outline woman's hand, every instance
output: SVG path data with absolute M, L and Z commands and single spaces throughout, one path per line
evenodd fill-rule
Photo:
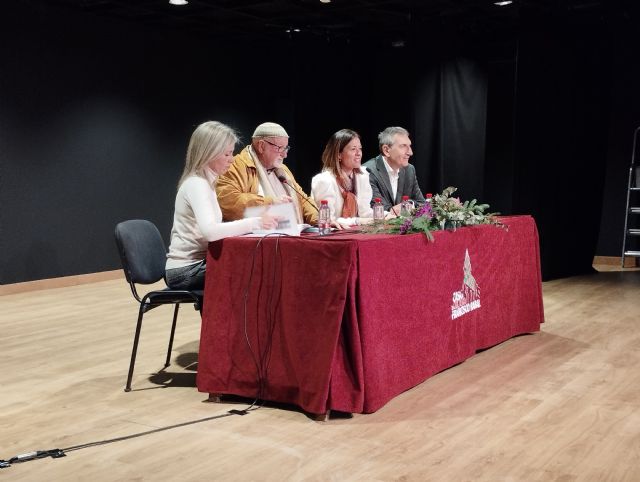
M 280 220 L 281 220 L 281 216 L 274 216 L 269 214 L 268 210 L 263 212 L 260 219 L 261 228 L 267 230 L 276 229 Z
M 337 221 L 332 221 L 330 225 L 334 228 L 338 230 L 342 230 L 349 229 L 352 227 L 351 225 L 342 223 Z

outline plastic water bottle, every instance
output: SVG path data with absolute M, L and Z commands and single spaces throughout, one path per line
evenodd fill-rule
M 431 203 L 432 199 L 432 193 L 426 193 L 425 197 L 425 201 L 429 203 Z
M 411 214 L 411 205 L 409 201 L 409 197 L 407 195 L 403 195 L 402 198 L 401 204 L 400 215 L 402 217 L 409 217 Z
M 330 226 L 331 220 L 330 210 L 327 200 L 321 200 L 321 204 L 319 209 L 318 224 L 319 232 L 321 235 L 330 234 L 331 230 Z
M 382 203 L 380 198 L 375 198 L 373 206 L 373 216 L 374 224 L 379 225 L 384 224 L 384 207 Z

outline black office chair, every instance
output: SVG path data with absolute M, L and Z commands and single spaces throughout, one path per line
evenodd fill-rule
M 169 366 L 178 312 L 181 303 L 193 303 L 195 308 L 201 312 L 202 308 L 203 290 L 173 290 L 167 287 L 161 290 L 150 291 L 140 299 L 135 284 L 151 284 L 165 278 L 166 246 L 157 228 L 152 222 L 145 220 L 128 220 L 118 224 L 115 229 L 115 237 L 126 279 L 130 286 L 133 295 L 140 305 L 125 393 L 130 391 L 142 321 L 144 313 L 160 305 L 171 304 L 175 305 L 165 367 Z

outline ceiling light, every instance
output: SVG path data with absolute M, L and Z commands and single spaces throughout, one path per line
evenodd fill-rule
M 331 0 L 320 0 L 320 2 L 326 4 L 331 3 Z
M 188 4 L 188 0 L 169 0 L 169 4 L 179 6 L 186 5 Z
M 514 2 L 511 0 L 506 0 L 504 1 L 500 1 L 494 2 L 494 5 L 499 6 L 506 6 L 511 4 Z

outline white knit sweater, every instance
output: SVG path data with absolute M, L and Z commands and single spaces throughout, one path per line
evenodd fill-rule
M 167 256 L 166 269 L 183 267 L 205 259 L 208 243 L 227 237 L 245 234 L 260 228 L 260 218 L 249 218 L 228 222 L 222 222 L 222 215 L 215 191 L 215 183 L 218 177 L 211 169 L 205 168 L 205 177 L 194 175 L 185 179 L 179 188 L 176 196 L 174 216 L 169 252 Z

